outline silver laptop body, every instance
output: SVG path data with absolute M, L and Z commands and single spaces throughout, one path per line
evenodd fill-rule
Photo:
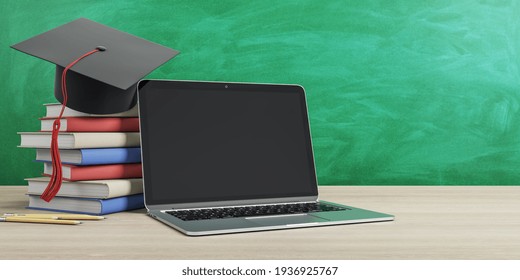
M 142 80 L 138 86 L 138 91 L 145 204 L 149 215 L 187 235 L 193 236 L 358 223 L 390 221 L 395 218 L 391 215 L 318 200 L 317 184 L 304 89 L 297 85 L 285 85 L 161 80 Z M 294 213 L 243 215 L 196 218 L 189 218 L 192 213 L 205 213 L 251 209 L 255 211 L 272 207 L 293 208 L 309 205 L 315 206 L 318 202 L 320 209 L 335 209 L 328 211 L 308 211 Z

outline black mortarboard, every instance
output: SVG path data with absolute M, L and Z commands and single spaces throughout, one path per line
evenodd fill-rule
M 56 64 L 55 96 L 59 101 L 63 102 L 61 87 L 61 75 L 65 67 L 82 55 L 102 45 L 106 50 L 90 56 L 75 65 L 68 71 L 66 83 L 68 91 L 67 107 L 84 112 L 98 114 L 107 114 L 125 111 L 133 107 L 136 103 L 136 85 L 138 81 L 152 71 L 178 54 L 177 51 L 89 20 L 81 18 L 61 26 L 12 46 L 11 47 L 20 51 Z

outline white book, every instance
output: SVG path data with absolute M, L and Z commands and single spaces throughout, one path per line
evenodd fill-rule
M 110 114 L 93 114 L 81 112 L 70 108 L 66 107 L 63 114 L 63 117 L 138 117 L 138 106 L 136 105 L 130 110 L 118 113 Z M 58 117 L 62 107 L 62 104 L 58 103 L 49 103 L 44 105 L 46 108 L 46 118 L 56 118 Z
M 142 193 L 143 191 L 143 181 L 139 178 L 133 178 L 131 179 L 94 180 L 84 181 L 75 181 L 73 182 L 63 181 L 60 189 L 56 196 L 72 197 L 91 198 L 104 199 L 124 196 Z M 39 177 L 35 178 L 29 178 L 25 179 L 28 183 L 28 194 L 33 195 L 41 195 L 46 188 L 50 178 L 46 177 Z
M 68 133 L 60 132 L 58 138 L 58 148 L 63 149 L 98 148 L 119 147 L 136 147 L 140 146 L 140 138 L 138 132 L 118 132 L 96 133 Z M 21 139 L 20 147 L 25 148 L 50 148 L 52 133 L 50 132 L 19 132 Z

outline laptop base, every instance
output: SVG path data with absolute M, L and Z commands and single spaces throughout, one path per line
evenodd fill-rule
M 349 206 L 326 202 L 329 204 L 348 208 L 349 210 L 285 215 L 277 215 L 233 218 L 201 220 L 193 221 L 184 221 L 173 216 L 158 210 L 149 210 L 148 215 L 159 221 L 164 223 L 189 236 L 199 236 L 246 232 L 275 230 L 314 227 L 374 222 L 393 221 L 395 216 L 386 214 Z

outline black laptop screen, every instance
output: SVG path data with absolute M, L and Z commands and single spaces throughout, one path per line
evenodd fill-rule
M 318 195 L 304 91 L 298 86 L 264 85 L 169 81 L 142 81 L 139 86 L 139 101 L 146 204 L 150 205 L 161 204 L 219 201 Z

